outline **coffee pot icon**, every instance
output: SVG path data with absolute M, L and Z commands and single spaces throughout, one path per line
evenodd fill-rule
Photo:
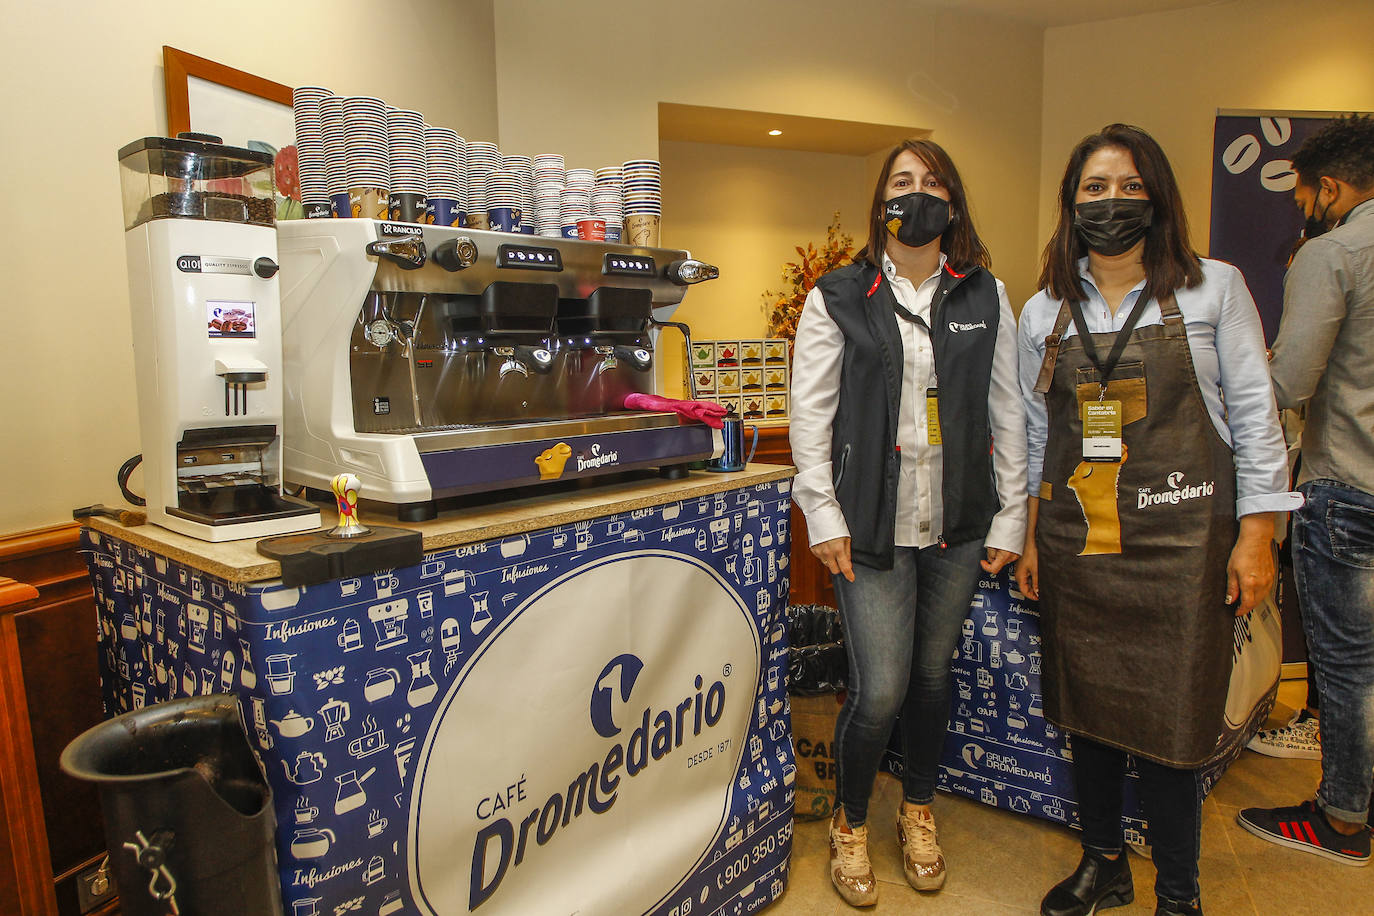
M 324 755 L 319 752 L 301 751 L 296 758 L 294 772 L 285 760 L 280 761 L 288 779 L 294 784 L 304 786 L 317 782 L 322 778 L 323 770 L 327 765 L 327 761 Z

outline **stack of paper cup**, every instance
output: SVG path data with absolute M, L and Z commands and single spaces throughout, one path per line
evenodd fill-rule
M 518 180 L 520 196 L 520 208 L 522 212 L 522 220 L 520 228 L 515 230 L 526 234 L 534 234 L 534 223 L 532 217 L 534 210 L 534 190 L 533 161 L 531 157 L 522 155 L 504 155 L 502 168 L 515 174 Z
M 462 163 L 459 150 L 462 140 L 453 129 L 440 127 L 425 127 L 425 142 L 427 165 L 426 201 L 427 213 L 427 222 L 440 226 L 461 225 L 463 185 Z
M 648 247 L 658 247 L 662 205 L 661 164 L 656 160 L 629 160 L 622 165 L 624 219 L 625 229 L 623 240 L 629 244 Z
M 389 108 L 386 113 L 389 160 L 389 218 L 394 221 L 411 222 L 422 222 L 426 212 L 427 174 L 426 149 L 423 117 L 419 111 Z
M 322 218 L 331 216 L 326 174 L 324 129 L 322 121 L 321 104 L 325 99 L 334 97 L 330 89 L 307 86 L 293 89 L 293 107 L 301 198 L 306 218 Z
M 469 228 L 480 229 L 488 229 L 487 218 L 488 202 L 486 198 L 487 177 L 492 172 L 500 169 L 503 163 L 497 144 L 486 141 L 470 141 L 467 146 L 468 159 L 467 163 L 468 193 L 467 211 Z
M 520 233 L 522 229 L 523 212 L 521 178 L 516 171 L 508 169 L 499 169 L 488 174 L 486 180 L 486 193 L 488 228 L 493 231 Z
M 563 237 L 575 239 L 580 238 L 579 224 L 592 219 L 591 206 L 591 194 L 594 184 L 594 174 L 591 169 L 578 168 L 566 170 L 566 187 L 560 197 L 561 225 Z
M 534 193 L 534 225 L 536 233 L 542 237 L 561 237 L 561 195 L 566 186 L 565 163 L 562 154 L 537 154 L 533 161 Z
M 350 216 L 345 147 L 345 130 L 342 98 L 332 95 L 321 100 L 320 109 L 323 132 L 323 143 L 326 185 L 332 215 L 336 217 Z
M 387 219 L 389 215 L 388 189 L 389 185 L 389 158 L 387 140 L 386 106 L 381 99 L 369 97 L 348 97 L 343 100 L 346 175 L 349 197 L 349 216 L 365 218 Z
M 622 191 L 622 169 L 618 167 L 597 168 L 595 175 L 595 183 L 592 193 L 591 202 L 593 218 L 604 221 L 605 241 L 618 243 L 621 239 L 623 222 Z

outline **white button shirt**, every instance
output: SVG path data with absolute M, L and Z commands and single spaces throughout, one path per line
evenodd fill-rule
M 798 473 L 793 486 L 793 498 L 806 516 L 811 545 L 850 535 L 834 490 L 831 457 L 832 426 L 839 398 L 839 387 L 845 337 L 830 316 L 819 288 L 813 288 L 806 298 L 795 341 L 790 428 L 792 454 Z M 937 387 L 932 341 L 925 326 L 898 316 L 904 356 L 897 435 L 901 456 L 897 493 L 895 546 L 924 548 L 936 544 L 943 531 L 942 480 L 942 447 L 930 444 L 927 423 L 926 390 Z M 1000 313 L 989 397 L 989 414 L 994 443 L 993 463 L 1001 509 L 994 518 L 984 546 L 1021 553 L 1025 526 L 1025 419 L 1017 381 L 1016 325 L 1002 282 L 996 281 Z M 946 258 L 941 253 L 939 270 L 917 285 L 897 275 L 894 264 L 884 254 L 883 271 L 900 305 L 929 324 L 933 299 Z

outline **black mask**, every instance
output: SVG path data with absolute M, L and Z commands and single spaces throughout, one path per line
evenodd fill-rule
M 923 247 L 941 236 L 950 222 L 950 207 L 948 201 L 924 192 L 916 192 L 888 200 L 885 205 L 884 222 L 890 234 L 903 244 L 912 247 Z
M 1144 237 L 1152 221 L 1152 204 L 1148 199 L 1134 198 L 1110 198 L 1075 204 L 1074 226 L 1079 236 L 1088 248 L 1101 255 L 1114 256 L 1128 251 Z
M 1306 217 L 1303 233 L 1303 240 L 1309 240 L 1324 234 L 1331 228 L 1328 224 L 1327 219 L 1330 209 L 1334 202 L 1330 202 L 1322 211 L 1321 216 L 1317 215 L 1315 197 L 1312 215 Z

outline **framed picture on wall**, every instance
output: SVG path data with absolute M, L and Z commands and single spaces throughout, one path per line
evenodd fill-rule
M 291 87 L 171 47 L 163 46 L 164 72 L 169 137 L 187 131 L 210 134 L 220 138 L 228 145 L 270 153 L 275 157 L 274 176 L 278 219 L 300 218 L 303 214 L 300 196 Z

